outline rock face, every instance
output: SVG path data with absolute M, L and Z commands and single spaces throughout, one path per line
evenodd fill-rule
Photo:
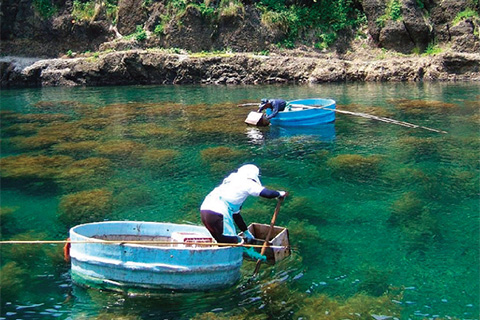
M 132 50 L 121 52 L 115 52 L 104 54 L 97 58 L 51 59 L 36 61 L 27 66 L 20 66 L 18 62 L 0 61 L 1 81 L 2 87 L 40 86 L 89 86 L 143 84 L 248 84 L 271 83 L 305 83 L 363 81 L 396 81 L 463 80 L 480 81 L 480 55 L 463 53 L 445 54 L 434 57 L 411 58 L 403 57 L 374 61 L 355 60 L 351 61 L 325 57 L 311 57 L 259 56 L 248 54 L 238 54 L 222 57 L 201 57 L 155 52 L 144 50 Z
M 74 8 L 79 3 L 91 3 L 91 1 L 55 0 L 48 0 L 54 10 L 50 11 L 36 7 L 41 0 L 2 0 L 1 5 L 1 27 L 2 55 L 58 57 L 72 51 L 80 53 L 105 49 L 127 50 L 125 41 L 119 41 L 117 38 L 135 34 L 140 27 L 148 33 L 148 40 L 134 44 L 129 43 L 130 48 L 149 48 L 156 47 L 185 49 L 194 52 L 220 50 L 231 50 L 237 52 L 257 52 L 270 49 L 287 37 L 279 27 L 267 26 L 262 23 L 262 11 L 256 7 L 255 1 L 242 0 L 236 12 L 221 14 L 217 12 L 214 16 L 202 13 L 199 6 L 191 5 L 187 6 L 185 11 L 176 16 L 170 12 L 169 1 L 119 0 L 115 17 L 109 11 L 105 1 L 96 1 L 93 16 L 83 17 L 76 14 Z M 467 18 L 457 24 L 452 23 L 456 16 L 466 10 L 479 10 L 478 3 L 471 0 L 361 0 L 355 4 L 367 16 L 368 32 L 375 46 L 404 53 L 421 52 L 430 44 L 444 44 L 459 52 L 478 52 L 480 18 L 478 16 Z M 354 34 L 356 30 L 345 30 L 338 30 L 338 41 L 331 48 L 340 48 L 343 53 L 348 52 L 351 38 L 341 36 Z
M 333 44 L 330 51 L 322 52 L 304 44 L 296 44 L 309 49 L 299 56 L 278 52 L 275 44 L 287 39 L 285 33 L 274 25 L 269 27 L 263 24 L 261 10 L 256 7 L 255 1 L 243 0 L 233 11 L 217 12 L 213 15 L 205 14 L 198 4 L 186 6 L 184 11 L 171 13 L 168 1 L 119 0 L 115 18 L 104 1 L 49 0 L 56 10 L 45 12 L 34 6 L 40 2 L 33 0 L 2 0 L 1 5 L 1 51 L 0 65 L 1 87 L 54 86 L 197 83 L 222 84 L 290 83 L 358 81 L 479 80 L 480 20 L 472 7 L 478 12 L 478 3 L 470 0 L 363 0 L 354 3 L 367 15 L 368 37 L 360 46 L 353 41 L 356 30 L 349 28 L 338 30 L 337 43 Z M 379 48 L 396 51 L 406 54 L 421 53 L 432 44 L 442 45 L 447 50 L 434 56 L 413 55 L 386 59 L 371 53 Z M 219 57 L 200 57 L 186 54 L 185 50 L 195 52 L 219 50 L 238 53 Z M 95 4 L 93 14 L 85 18 L 74 9 L 80 3 Z M 26 66 L 26 60 L 11 59 L 7 56 L 40 57 L 44 59 Z M 181 55 L 168 54 L 156 48 L 169 48 L 172 52 L 185 52 Z M 245 52 L 270 52 L 269 56 L 253 55 Z M 61 56 L 65 59 L 45 59 Z M 88 56 L 89 51 L 96 54 Z

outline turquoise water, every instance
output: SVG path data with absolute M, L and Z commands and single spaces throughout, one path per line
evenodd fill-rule
M 293 255 L 274 266 L 263 265 L 258 279 L 250 280 L 255 263 L 245 260 L 242 270 L 244 277 L 236 286 L 219 292 L 197 293 L 168 293 L 132 296 L 81 288 L 73 285 L 59 245 L 1 245 L 1 317 L 5 319 L 294 319 L 372 319 L 372 315 L 414 319 L 437 318 L 479 319 L 479 214 L 480 92 L 478 84 L 425 83 L 421 84 L 338 84 L 303 86 L 251 86 L 247 87 L 179 86 L 26 89 L 1 91 L 1 240 L 65 240 L 69 227 L 83 222 L 109 220 L 141 220 L 200 224 L 198 208 L 206 194 L 230 172 L 243 163 L 256 163 L 262 170 L 262 183 L 269 187 L 291 192 L 278 215 L 277 224 L 289 228 Z M 339 114 L 334 124 L 311 129 L 253 128 L 243 122 L 250 109 L 237 104 L 259 101 L 263 97 L 280 97 L 288 100 L 316 97 L 335 99 L 338 109 L 374 114 L 447 131 L 443 134 Z M 242 210 L 246 222 L 269 223 L 275 207 L 275 201 L 249 197 Z

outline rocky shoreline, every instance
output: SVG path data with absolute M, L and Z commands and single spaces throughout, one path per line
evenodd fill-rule
M 10 57 L 0 58 L 1 88 L 41 87 L 46 86 L 96 86 L 166 84 L 208 84 L 223 85 L 288 83 L 361 82 L 408 81 L 480 81 L 480 54 L 468 53 L 444 53 L 432 56 L 402 56 L 383 59 L 345 59 L 328 56 L 288 56 L 273 54 L 266 56 L 244 53 L 200 56 L 193 54 L 175 54 L 151 50 L 128 50 L 111 52 L 89 57 L 45 59 L 30 59 Z

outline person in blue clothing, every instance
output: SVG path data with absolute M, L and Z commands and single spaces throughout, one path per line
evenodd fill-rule
M 259 107 L 258 112 L 262 112 L 262 111 L 267 109 L 271 109 L 273 111 L 269 114 L 265 116 L 268 120 L 274 117 L 278 114 L 279 111 L 284 111 L 286 106 L 286 101 L 281 99 L 262 99 Z

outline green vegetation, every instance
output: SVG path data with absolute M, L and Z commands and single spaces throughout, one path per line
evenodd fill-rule
M 96 14 L 96 6 L 95 1 L 91 1 L 83 2 L 79 0 L 74 0 L 73 5 L 72 15 L 76 20 L 83 21 L 83 20 L 88 21 L 93 20 L 93 19 Z
M 256 5 L 262 11 L 262 22 L 269 27 L 278 29 L 284 33 L 285 38 L 280 45 L 289 48 L 294 47 L 297 41 L 304 42 L 313 41 L 317 48 L 325 48 L 334 43 L 337 38 L 340 31 L 349 28 L 356 28 L 365 22 L 365 16 L 356 9 L 352 0 L 342 1 L 329 0 L 331 1 L 314 2 L 308 5 L 300 1 L 285 1 L 263 0 Z
M 457 15 L 452 22 L 453 26 L 454 25 L 466 19 L 473 18 L 478 18 L 479 16 L 478 12 L 472 9 L 469 8 L 465 10 L 457 14 Z
M 422 54 L 425 55 L 434 55 L 438 54 L 442 52 L 442 50 L 438 45 L 433 42 L 429 44 L 425 50 L 426 51 Z
M 74 0 L 73 5 L 72 15 L 76 20 L 83 21 L 93 21 L 97 16 L 100 12 L 104 11 L 106 17 L 114 23 L 116 18 L 116 14 L 118 9 L 118 0 L 103 0 L 99 2 L 94 0 Z
M 385 26 L 385 22 L 389 20 L 396 21 L 400 20 L 402 17 L 402 9 L 400 0 L 390 0 L 385 11 L 385 14 L 381 16 L 377 19 L 376 23 L 379 27 L 383 27 Z
M 134 38 L 139 42 L 144 41 L 147 39 L 147 35 L 146 32 L 141 25 L 137 25 L 136 28 L 135 32 L 125 37 L 125 38 L 129 39 Z
M 53 16 L 58 10 L 52 3 L 50 0 L 34 0 L 32 4 L 32 5 L 37 13 L 38 12 L 41 17 L 45 18 L 49 18 Z

